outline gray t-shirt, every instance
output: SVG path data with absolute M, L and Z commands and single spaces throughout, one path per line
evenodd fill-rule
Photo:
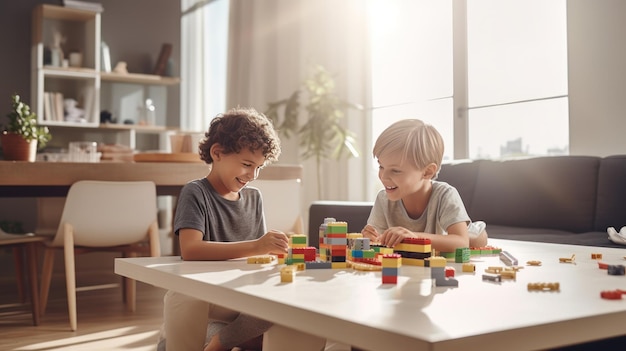
M 180 228 L 192 228 L 202 232 L 204 241 L 231 242 L 257 239 L 264 235 L 266 231 L 261 194 L 257 188 L 251 187 L 243 188 L 240 192 L 240 198 L 235 201 L 228 200 L 219 195 L 206 178 L 190 181 L 185 185 L 179 194 L 174 221 L 174 232 L 178 235 Z
M 415 219 L 410 218 L 401 200 L 395 201 L 390 201 L 384 189 L 379 192 L 376 199 L 369 217 L 367 223 L 373 226 L 380 234 L 390 227 L 400 226 L 414 232 L 422 232 L 434 234 L 447 234 L 446 229 L 451 225 L 460 222 L 465 222 L 469 224 L 470 219 L 458 191 L 450 185 L 444 182 L 432 181 L 432 193 L 425 210 L 419 218 Z

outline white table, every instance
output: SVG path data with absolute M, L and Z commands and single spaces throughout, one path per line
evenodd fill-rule
M 115 273 L 218 304 L 316 335 L 369 350 L 527 350 L 542 349 L 623 335 L 626 318 L 626 300 L 606 300 L 599 297 L 602 290 L 626 289 L 626 277 L 609 275 L 598 267 L 597 261 L 591 259 L 591 253 L 602 253 L 602 262 L 610 264 L 625 264 L 626 250 L 499 240 L 490 240 L 490 244 L 510 252 L 523 265 L 530 260 L 542 260 L 542 266 L 525 266 L 517 275 L 516 280 L 494 283 L 482 281 L 483 270 L 489 266 L 504 266 L 497 256 L 473 256 L 472 261 L 476 266 L 476 273 L 462 273 L 461 264 L 449 263 L 456 271 L 459 288 L 432 287 L 429 267 L 402 266 L 397 285 L 381 284 L 381 273 L 341 269 L 309 270 L 298 273 L 293 283 L 280 283 L 279 266 L 273 264 L 257 265 L 241 260 L 221 262 L 185 262 L 177 257 L 115 259 Z M 528 282 L 560 282 L 560 292 L 528 292 Z M 575 264 L 559 262 L 559 258 L 576 255 Z

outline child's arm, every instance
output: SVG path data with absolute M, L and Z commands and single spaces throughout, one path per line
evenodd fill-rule
M 485 229 L 477 236 L 470 236 L 470 247 L 482 247 L 487 246 L 488 240 L 488 235 Z
M 413 232 L 403 227 L 393 227 L 389 228 L 381 235 L 380 240 L 381 244 L 389 247 L 393 247 L 401 242 L 406 238 L 414 237 L 427 238 L 431 240 L 432 248 L 439 251 L 446 252 L 452 252 L 459 248 L 469 247 L 470 242 L 467 230 L 467 224 L 464 222 L 459 222 L 452 225 L 447 228 L 448 235 L 442 235 L 419 232 Z
M 368 224 L 362 229 L 361 234 L 362 234 L 364 238 L 368 238 L 373 242 L 378 242 L 380 238 L 380 235 L 376 229 L 376 228 L 369 224 Z
M 184 260 L 226 260 L 236 258 L 273 253 L 287 253 L 288 245 L 288 238 L 284 233 L 277 231 L 271 231 L 265 234 L 259 239 L 235 242 L 222 242 L 206 241 L 202 240 L 203 235 L 200 231 L 193 229 L 179 229 L 179 239 L 181 251 L 181 255 Z

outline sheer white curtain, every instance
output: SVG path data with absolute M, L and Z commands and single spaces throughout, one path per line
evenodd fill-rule
M 245 105 L 264 110 L 269 102 L 284 98 L 300 87 L 302 82 L 311 71 L 311 64 L 321 64 L 334 75 L 339 96 L 349 101 L 368 106 L 369 90 L 368 84 L 369 72 L 367 32 L 367 13 L 368 1 L 356 0 L 265 0 L 259 1 L 231 0 L 228 95 L 228 106 Z M 360 158 L 340 161 L 329 160 L 324 163 L 322 200 L 363 200 L 365 195 L 363 177 L 365 166 L 364 158 L 370 157 L 370 150 L 366 150 L 369 123 L 364 111 L 350 111 L 345 121 L 347 127 L 356 133 L 361 154 Z M 296 140 L 284 140 L 280 163 L 301 163 L 305 166 L 303 198 L 306 209 L 311 201 L 318 199 L 316 184 L 316 166 L 313 160 L 301 160 Z
M 205 130 L 213 115 L 235 106 L 253 107 L 264 112 L 269 102 L 285 98 L 301 86 L 313 64 L 320 64 L 335 75 L 338 93 L 343 99 L 369 107 L 369 72 L 367 32 L 367 10 L 369 2 L 360 0 L 314 0 L 182 0 L 182 32 L 183 52 L 181 100 L 181 126 L 186 129 Z M 337 200 L 365 200 L 365 187 L 363 179 L 366 169 L 364 159 L 370 158 L 369 141 L 369 116 L 362 111 L 350 111 L 345 121 L 347 127 L 355 133 L 359 143 L 360 158 L 340 161 L 330 160 L 324 163 L 322 199 Z M 305 167 L 303 194 L 303 208 L 307 209 L 310 202 L 318 199 L 315 161 L 301 159 L 297 140 L 283 140 L 283 153 L 279 163 L 300 163 Z M 200 8 L 214 8 L 215 17 Z
M 215 115 L 224 111 L 226 107 L 226 69 L 228 38 L 227 34 L 228 22 L 228 0 L 181 0 L 182 15 L 181 22 L 181 60 L 181 115 L 180 126 L 182 130 L 204 132 L 207 128 L 210 121 Z

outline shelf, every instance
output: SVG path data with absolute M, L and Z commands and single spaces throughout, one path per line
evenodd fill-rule
M 109 123 L 104 124 L 100 124 L 99 129 L 120 130 L 134 130 L 139 133 L 143 132 L 145 133 L 156 132 L 177 131 L 179 128 L 172 127 L 160 126 L 138 125 L 115 124 Z
M 56 127 L 56 126 L 60 127 L 83 128 L 97 128 L 99 123 L 95 122 L 76 122 L 58 121 L 54 121 L 44 120 L 39 122 L 40 125 L 44 125 L 50 127 Z
M 98 72 L 93 69 L 85 68 L 66 68 L 46 65 L 43 69 L 43 73 L 44 73 L 46 77 L 74 78 L 94 79 L 98 76 Z
M 101 81 L 122 83 L 137 84 L 165 85 L 175 85 L 179 83 L 180 79 L 176 77 L 168 77 L 153 75 L 145 74 L 129 73 L 123 74 L 112 72 L 100 72 Z
M 43 4 L 41 8 L 43 16 L 47 18 L 54 19 L 74 21 L 87 21 L 93 19 L 97 12 L 85 10 L 75 9 L 73 8 L 60 6 Z
M 50 121 L 43 124 L 57 128 L 88 128 L 104 132 L 108 131 L 112 132 L 129 131 L 134 131 L 138 133 L 159 133 L 171 131 L 174 132 L 178 131 L 179 129 L 175 127 L 159 126 L 137 125 L 116 124 L 110 123 L 99 124 L 87 123 L 63 122 L 50 122 Z

